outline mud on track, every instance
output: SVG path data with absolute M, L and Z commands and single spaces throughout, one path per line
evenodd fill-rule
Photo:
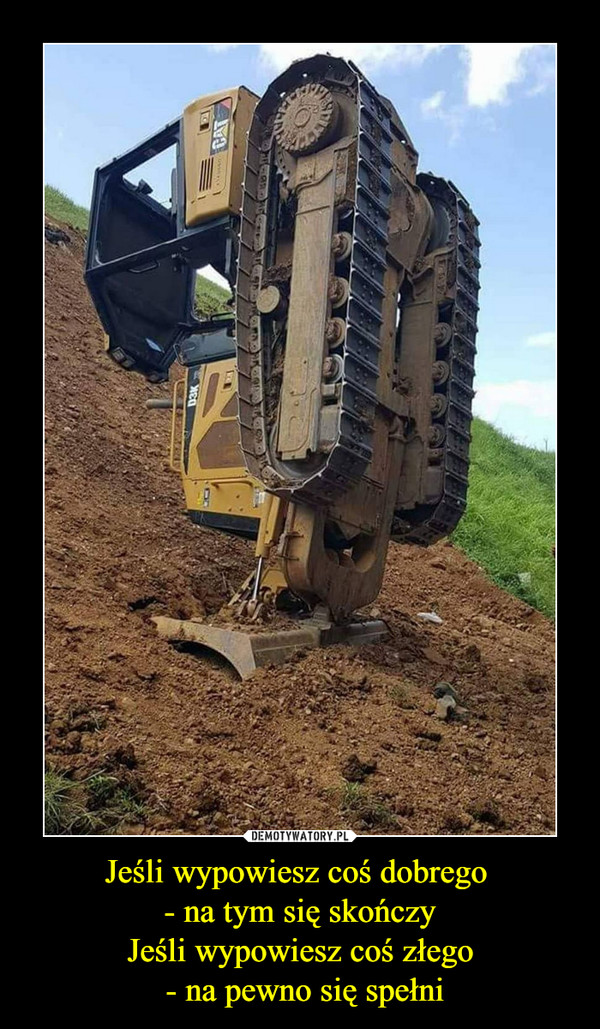
M 254 564 L 252 545 L 192 525 L 185 514 L 181 487 L 166 461 L 170 412 L 144 410 L 144 400 L 170 391 L 123 372 L 104 355 L 102 331 L 82 281 L 83 238 L 68 226 L 69 244 L 46 244 L 47 676 L 47 765 L 83 784 L 80 793 L 102 819 L 102 796 L 91 797 L 87 786 L 99 772 L 136 801 L 111 829 L 121 833 L 244 833 L 248 828 L 351 827 L 360 832 L 415 834 L 478 833 L 540 834 L 554 832 L 553 627 L 545 617 L 491 584 L 482 571 L 447 541 L 427 550 L 391 544 L 384 586 L 375 608 L 393 630 L 390 641 L 355 652 L 340 646 L 302 655 L 282 670 L 262 670 L 242 685 L 229 667 L 214 657 L 179 652 L 155 635 L 150 615 L 192 616 L 215 613 Z M 440 680 L 452 684 L 468 714 L 446 724 L 434 717 L 433 689 Z M 417 620 L 416 613 L 435 610 L 444 621 L 440 627 Z

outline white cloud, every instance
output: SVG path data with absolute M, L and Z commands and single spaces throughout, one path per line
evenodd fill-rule
M 556 348 L 556 331 L 549 331 L 528 336 L 525 340 L 525 344 L 527 347 L 540 348 L 547 348 L 552 349 Z
M 544 57 L 540 62 L 541 49 L 547 54 L 548 44 L 522 43 L 462 43 L 468 67 L 467 88 L 467 101 L 470 106 L 484 107 L 492 103 L 501 103 L 507 100 L 509 87 L 521 81 L 531 69 L 527 60 L 530 53 L 535 55 L 535 66 L 533 70 L 537 81 L 530 93 L 542 92 L 553 79 L 553 62 Z
M 466 119 L 466 106 L 462 104 L 456 104 L 446 107 L 443 102 L 445 95 L 445 91 L 439 91 L 421 103 L 421 112 L 424 118 L 439 120 L 449 131 L 448 141 L 450 145 L 455 144 L 459 138 Z
M 553 418 L 556 410 L 556 380 L 516 380 L 508 383 L 485 383 L 478 385 L 473 405 L 474 414 L 486 420 L 494 422 L 505 408 L 513 407 L 524 408 L 531 415 L 544 418 Z
M 482 107 L 507 101 L 509 87 L 516 84 L 527 76 L 533 80 L 527 95 L 534 95 L 546 89 L 554 79 L 554 44 L 524 43 L 387 43 L 257 43 L 262 62 L 278 72 L 284 70 L 292 61 L 319 53 L 329 53 L 351 59 L 367 71 L 385 64 L 421 64 L 430 54 L 450 46 L 457 48 L 467 64 L 466 101 L 468 106 Z M 205 44 L 219 50 L 246 45 L 237 43 Z M 440 109 L 443 95 L 441 91 L 428 99 L 436 104 L 431 110 Z
M 527 92 L 527 96 L 535 96 L 544 92 L 554 84 L 556 76 L 556 54 L 554 46 L 546 44 L 537 46 L 528 54 L 527 61 L 529 71 L 533 81 Z
M 418 64 L 425 60 L 429 53 L 442 47 L 444 44 L 434 43 L 333 43 L 259 43 L 260 53 L 264 62 L 279 71 L 284 70 L 292 61 L 319 53 L 329 53 L 333 55 L 349 58 L 365 69 L 371 69 L 385 63 L 405 63 Z
M 422 101 L 420 106 L 422 114 L 426 116 L 431 113 L 434 112 L 440 108 L 446 92 L 442 90 L 437 92 L 428 98 Z

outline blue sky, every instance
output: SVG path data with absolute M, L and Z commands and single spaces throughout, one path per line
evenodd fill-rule
M 420 155 L 420 169 L 451 179 L 464 193 L 481 222 L 482 261 L 475 411 L 520 441 L 538 447 L 555 446 L 555 44 L 490 43 L 484 44 L 311 43 L 209 44 L 47 44 L 45 47 L 45 180 L 88 207 L 94 168 L 119 154 L 176 117 L 196 96 L 241 83 L 259 94 L 293 59 L 320 51 L 350 56 L 369 76 L 377 89 L 393 101 Z M 158 182 L 154 193 L 160 200 L 169 188 Z M 150 172 L 143 174 L 154 185 Z

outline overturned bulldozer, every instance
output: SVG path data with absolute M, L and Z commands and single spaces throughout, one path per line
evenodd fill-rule
M 294 64 L 258 98 L 243 87 L 199 99 L 157 135 L 96 171 L 85 277 L 106 332 L 108 353 L 124 367 L 162 381 L 177 358 L 186 374 L 174 384 L 170 464 L 182 477 L 188 511 L 195 523 L 256 540 L 257 568 L 228 604 L 231 614 L 253 623 L 251 630 L 157 618 L 159 631 L 170 638 L 194 641 L 222 652 L 245 678 L 258 665 L 282 661 L 297 648 L 347 640 L 372 642 L 386 633 L 384 622 L 362 620 L 354 613 L 373 602 L 380 590 L 389 540 L 428 545 L 453 530 L 465 509 L 478 298 L 479 243 L 477 219 L 454 184 L 417 170 L 417 154 L 397 113 L 350 61 L 320 55 Z M 200 322 L 193 312 L 196 271 L 209 263 L 227 279 L 235 296 L 233 314 Z M 170 205 L 157 203 L 143 178 L 136 187 L 125 175 L 168 146 L 176 150 Z M 273 611 L 287 611 L 295 627 L 271 632 L 268 621 Z

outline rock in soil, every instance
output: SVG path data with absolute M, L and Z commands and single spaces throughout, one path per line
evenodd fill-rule
M 373 774 L 377 767 L 377 761 L 365 762 L 360 760 L 356 754 L 353 754 L 343 763 L 341 771 L 343 778 L 350 782 L 361 783 L 365 781 L 368 776 Z
M 456 702 L 450 694 L 446 694 L 436 701 L 435 714 L 436 717 L 444 721 L 448 720 L 456 707 Z

